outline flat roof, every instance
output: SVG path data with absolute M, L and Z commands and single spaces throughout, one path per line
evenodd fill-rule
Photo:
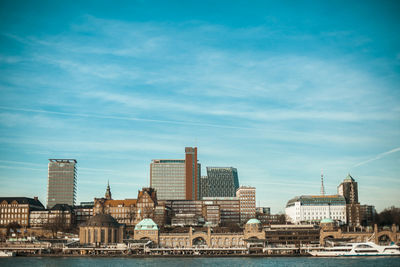
M 65 162 L 70 162 L 75 161 L 73 162 L 77 163 L 77 160 L 75 159 L 49 159 L 50 162 L 62 162 L 60 163 Z

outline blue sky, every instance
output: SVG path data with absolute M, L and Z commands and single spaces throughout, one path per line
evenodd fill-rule
M 206 166 L 232 166 L 238 169 L 240 183 L 257 187 L 257 204 L 272 207 L 272 212 L 282 212 L 288 199 L 300 194 L 318 194 L 320 190 L 320 173 L 323 168 L 327 193 L 336 193 L 336 188 L 349 171 L 359 184 L 359 197 L 362 204 L 375 204 L 378 210 L 393 205 L 400 206 L 400 33 L 399 1 L 284 1 L 280 3 L 265 1 L 0 1 L 0 196 L 38 196 L 45 204 L 47 185 L 47 164 L 49 158 L 76 158 L 78 162 L 78 201 L 89 201 L 104 194 L 108 178 L 114 198 L 135 198 L 138 189 L 149 184 L 149 164 L 153 158 L 184 158 L 184 146 L 197 146 L 204 174 Z

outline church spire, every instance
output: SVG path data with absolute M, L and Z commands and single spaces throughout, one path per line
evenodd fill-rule
M 112 196 L 109 183 L 109 179 L 108 182 L 107 187 L 105 195 L 105 199 L 110 200 L 112 199 Z

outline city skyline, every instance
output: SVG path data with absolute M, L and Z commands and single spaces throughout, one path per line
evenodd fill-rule
M 400 4 L 396 1 L 366 1 L 363 5 L 341 1 L 333 3 L 317 3 L 313 1 L 278 3 L 256 1 L 250 4 L 243 1 L 194 2 L 132 1 L 86 1 L 75 6 L 62 1 L 1 1 L 0 9 L 0 196 L 38 197 L 44 205 L 47 193 L 48 158 L 77 158 L 77 203 L 103 196 L 109 179 L 114 199 L 135 197 L 139 189 L 149 185 L 149 166 L 152 159 L 181 158 L 183 147 L 198 147 L 198 159 L 204 174 L 207 166 L 232 166 L 237 168 L 240 184 L 256 187 L 257 205 L 271 207 L 272 213 L 283 212 L 287 201 L 298 195 L 318 195 L 320 191 L 320 173 L 323 168 L 326 194 L 336 194 L 338 186 L 349 172 L 358 184 L 359 203 L 376 205 L 378 211 L 390 206 L 400 206 L 398 195 L 400 191 L 400 38 L 398 32 Z

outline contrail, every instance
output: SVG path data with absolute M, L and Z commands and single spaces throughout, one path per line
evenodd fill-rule
M 186 121 L 159 120 L 151 119 L 147 119 L 135 117 L 126 117 L 120 116 L 104 115 L 88 114 L 84 114 L 64 112 L 52 111 L 32 109 L 22 108 L 16 108 L 0 106 L 0 109 L 14 111 L 41 113 L 59 115 L 66 116 L 85 117 L 89 118 L 108 119 L 120 120 L 137 121 L 149 122 L 158 123 L 175 124 L 184 125 L 198 126 L 209 127 L 220 128 L 237 129 L 241 129 L 250 130 L 248 129 L 256 130 L 256 128 L 235 126 L 223 125 L 215 124 L 201 123 Z
M 353 167 L 357 167 L 368 163 L 382 158 L 383 157 L 396 152 L 400 151 L 400 147 L 393 149 L 389 151 L 379 154 L 373 158 L 370 159 L 359 163 L 353 166 Z

